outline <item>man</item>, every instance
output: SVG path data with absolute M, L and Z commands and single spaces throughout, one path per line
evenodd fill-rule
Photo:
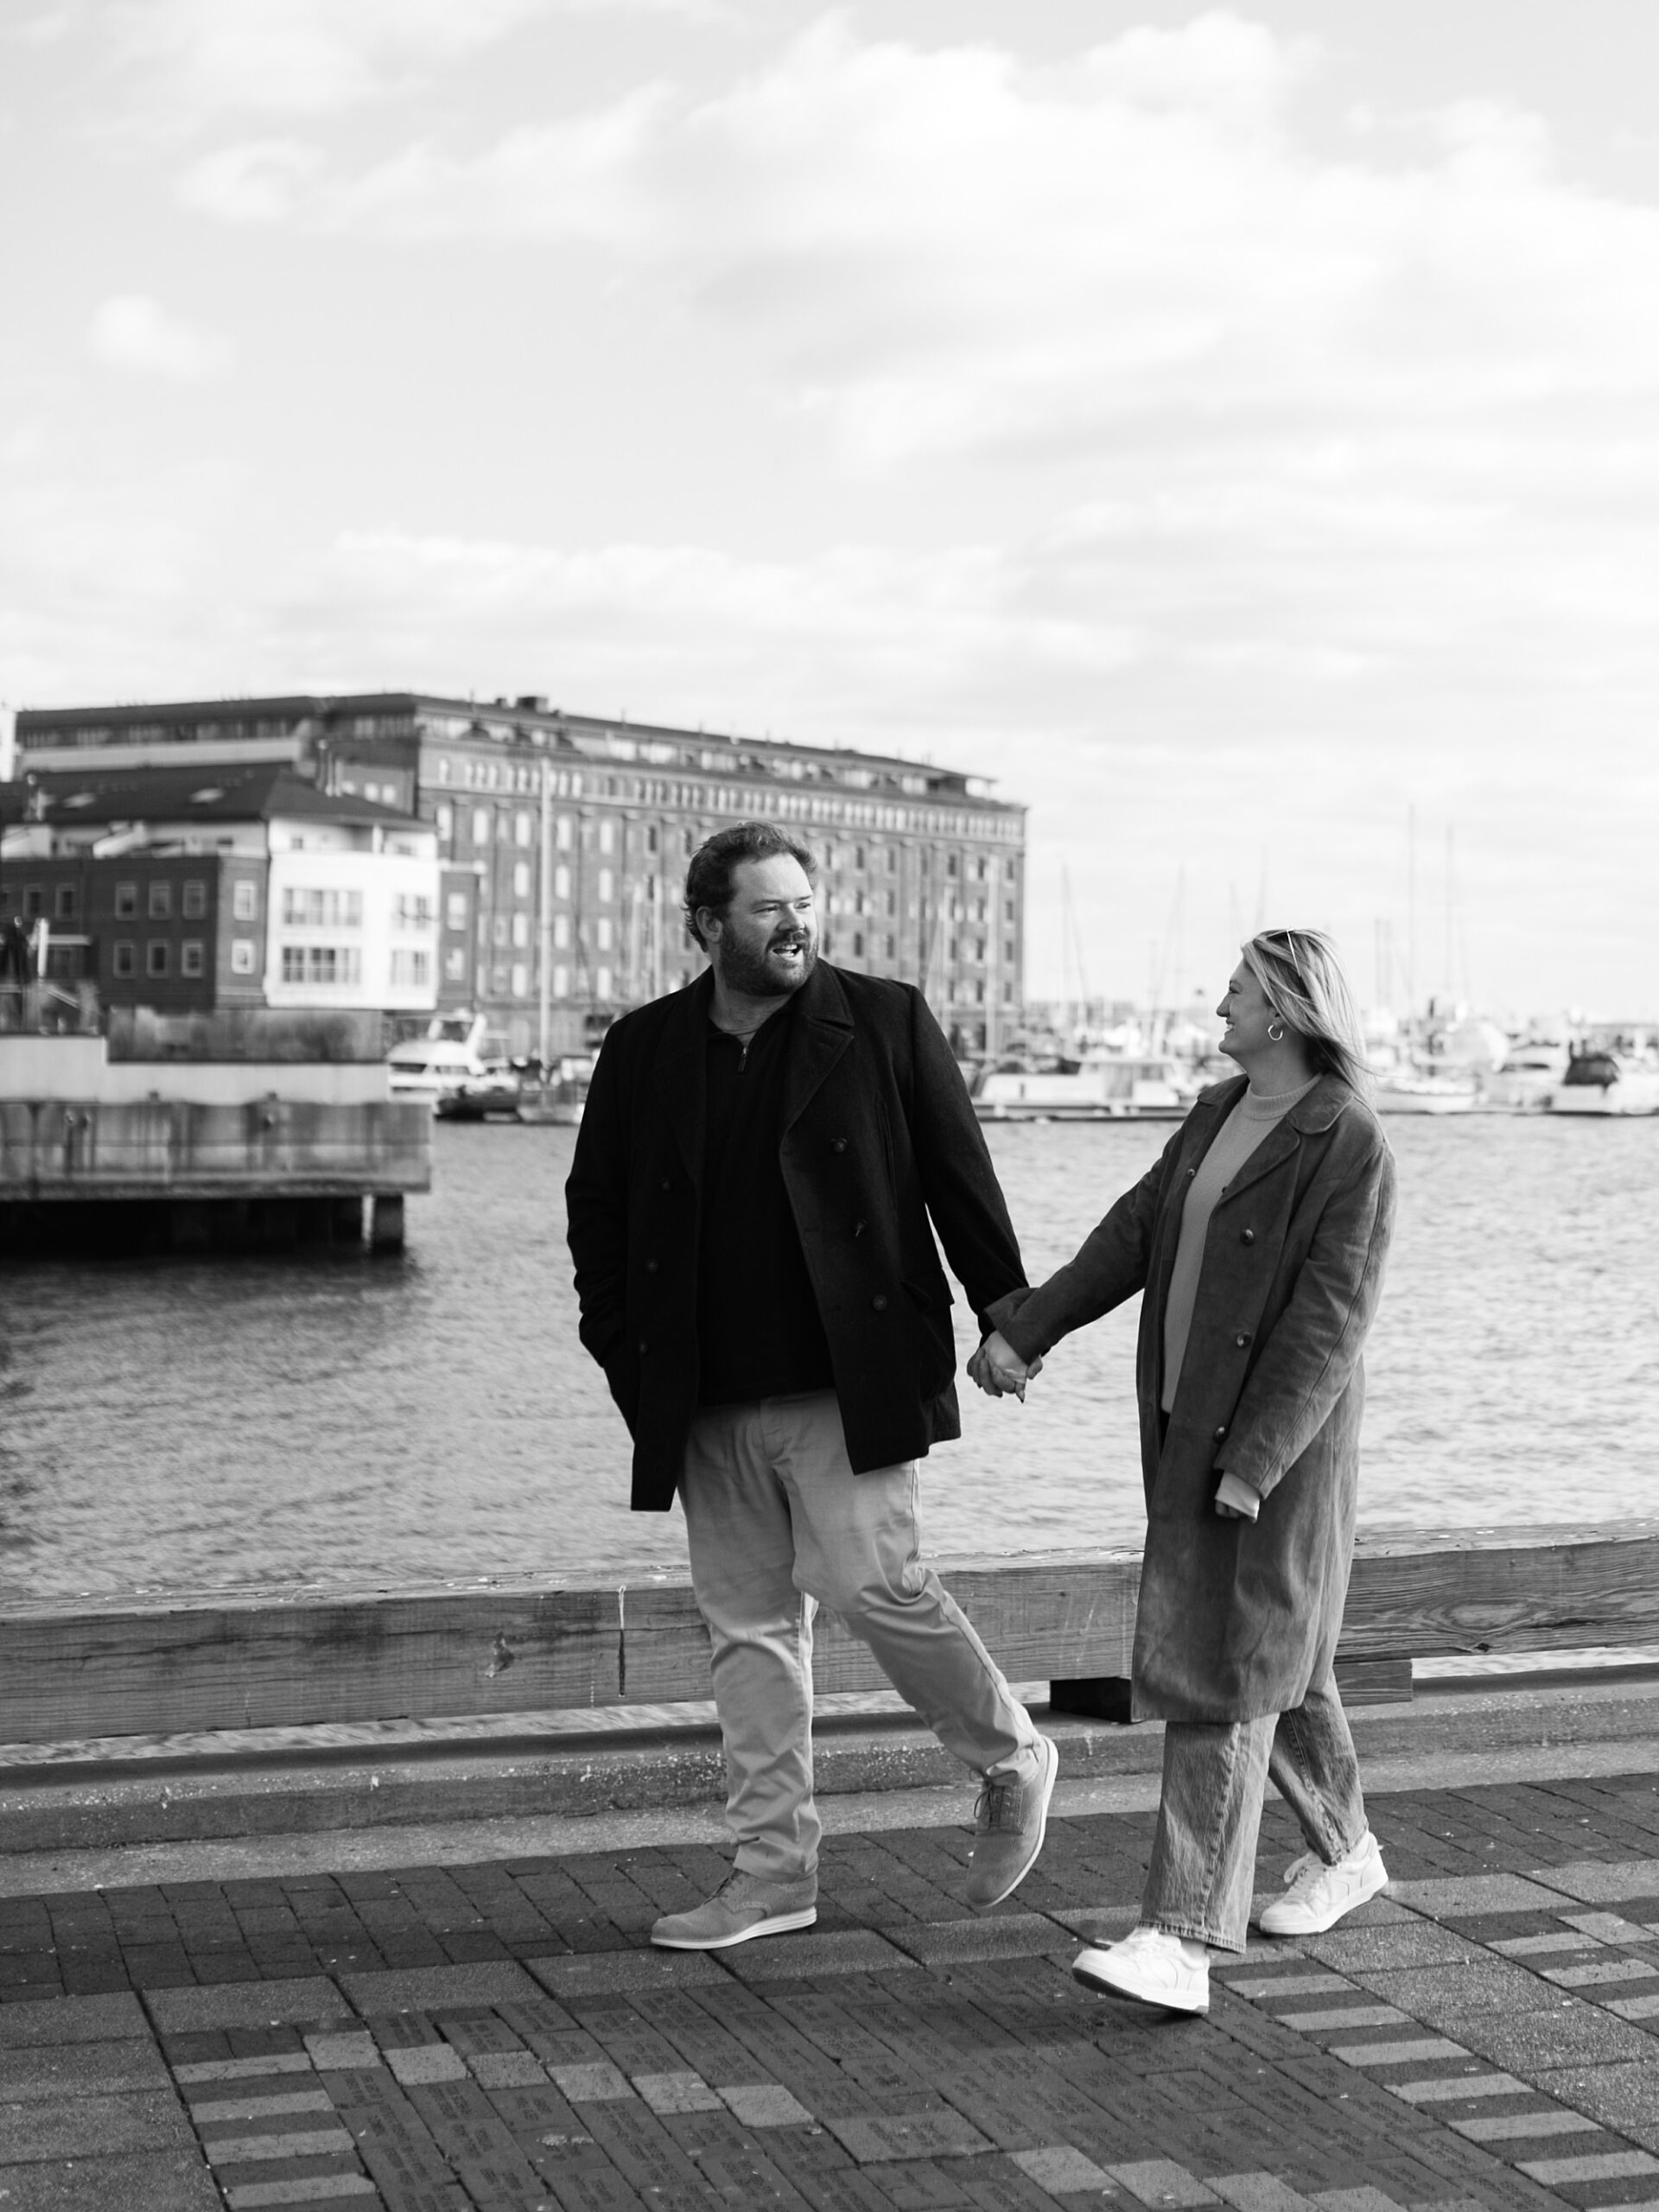
M 713 1683 L 726 1753 L 736 1865 L 714 1898 L 656 1923 L 653 1943 L 708 1950 L 813 1923 L 820 1827 L 812 1796 L 810 1661 L 815 1603 L 838 1613 L 944 1744 L 982 1777 L 966 1894 L 982 1908 L 1010 1894 L 1040 1851 L 1057 1761 L 959 1610 L 918 1556 L 915 1462 L 935 1441 L 959 1435 L 950 1298 L 928 1217 L 979 1313 L 1024 1281 L 1017 1243 L 960 1074 L 918 990 L 821 963 L 810 855 L 779 829 L 753 822 L 718 833 L 691 860 L 684 893 L 687 925 L 712 965 L 691 987 L 629 1014 L 609 1032 L 595 1069 L 566 1192 L 584 1343 L 600 1363 L 633 1437 L 632 1508 L 666 1511 L 677 1490 L 685 1515 L 693 1586 L 710 1636 Z

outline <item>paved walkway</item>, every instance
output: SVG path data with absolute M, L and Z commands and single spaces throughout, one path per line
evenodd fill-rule
M 198 2212 L 198 2208 L 338 2204 L 417 2212 L 787 2208 L 791 2212 L 1037 2212 L 1045 2206 L 1233 2207 L 1236 2212 L 1390 2212 L 1390 2208 L 1659 2207 L 1659 1779 L 1633 1777 L 1378 1795 L 1371 1808 L 1394 1885 L 1326 1937 L 1259 1947 L 1218 1973 L 1207 2019 L 1172 2023 L 1089 1996 L 1066 1972 L 1077 1940 L 1127 1926 L 1151 1836 L 1150 1814 L 1099 1814 L 1055 1821 L 1040 1868 L 999 1912 L 970 1918 L 960 1904 L 967 1834 L 931 1828 L 832 1839 L 825 1847 L 819 1928 L 711 1957 L 653 1955 L 644 1943 L 652 1917 L 708 1893 L 724 1861 L 702 1845 L 386 1872 L 79 1891 L 0 1904 L 0 2212 Z M 1262 1881 L 1274 1880 L 1297 1846 L 1276 1806 L 1263 1834 Z

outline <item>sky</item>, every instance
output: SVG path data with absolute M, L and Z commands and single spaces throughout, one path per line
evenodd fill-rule
M 8 0 L 0 30 L 0 699 L 18 706 L 400 687 L 484 696 L 540 692 L 569 710 L 897 752 L 981 773 L 1029 809 L 1029 990 L 1213 999 L 1243 931 L 1264 920 L 1332 928 L 1368 1001 L 1446 993 L 1502 1014 L 1659 1014 L 1659 9 L 1638 0 L 1290 0 L 1211 10 L 1162 0 L 894 0 L 830 9 L 795 0 Z

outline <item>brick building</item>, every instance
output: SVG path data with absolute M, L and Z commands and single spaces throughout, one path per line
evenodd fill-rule
M 43 769 L 25 762 L 29 778 L 0 788 L 0 923 L 16 922 L 45 952 L 45 978 L 65 986 L 91 983 L 105 1006 L 144 1004 L 167 1014 L 255 1007 L 365 1008 L 429 1017 L 436 1004 L 439 867 L 433 825 L 362 798 L 327 793 L 284 763 Z
M 823 950 L 841 966 L 918 983 L 961 1052 L 993 1052 L 1020 1021 L 1024 945 L 1025 810 L 963 773 L 886 756 L 564 714 L 538 696 L 484 702 L 392 693 L 22 711 L 16 729 L 22 767 L 57 774 L 73 766 L 88 781 L 143 762 L 281 763 L 330 797 L 415 815 L 434 830 L 441 868 L 436 988 L 440 1007 L 482 1011 L 511 1052 L 532 1050 L 545 1020 L 553 1051 L 577 1049 L 619 1012 L 689 981 L 702 962 L 681 926 L 679 898 L 687 857 L 715 829 L 742 817 L 768 817 L 797 830 L 823 861 Z

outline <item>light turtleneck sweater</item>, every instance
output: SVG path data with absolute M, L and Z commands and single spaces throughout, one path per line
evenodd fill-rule
M 1166 1414 L 1172 1410 L 1190 1334 L 1211 1216 L 1234 1178 L 1275 1126 L 1315 1085 L 1318 1077 L 1281 1095 L 1262 1096 L 1247 1089 L 1227 1116 L 1187 1186 L 1164 1319 L 1164 1376 L 1161 1404 Z

